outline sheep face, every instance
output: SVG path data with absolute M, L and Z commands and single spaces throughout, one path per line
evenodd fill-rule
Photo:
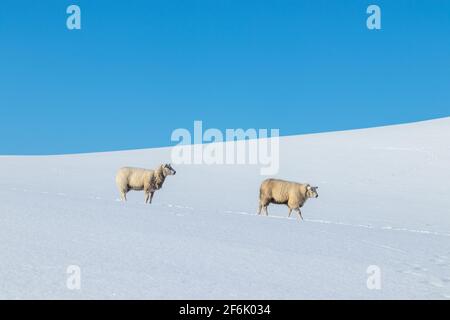
M 162 167 L 162 168 L 164 175 L 164 176 L 175 175 L 176 173 L 176 172 L 172 167 L 170 164 L 164 164 Z
M 306 196 L 309 198 L 318 198 L 318 193 L 317 191 L 318 187 L 313 187 L 309 185 L 307 187 Z

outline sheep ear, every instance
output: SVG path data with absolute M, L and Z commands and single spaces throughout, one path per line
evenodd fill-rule
M 306 186 L 307 191 L 308 190 L 312 189 L 311 188 L 311 187 L 308 183 Z

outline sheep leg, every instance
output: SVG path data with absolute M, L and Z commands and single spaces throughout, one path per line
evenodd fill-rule
M 292 210 L 294 209 L 290 208 L 289 209 L 288 214 L 288 218 L 292 217 L 291 216 Z
M 150 194 L 148 191 L 145 191 L 145 195 L 144 200 L 145 198 L 145 203 L 147 204 L 149 200 Z
M 126 192 L 125 191 L 121 191 L 120 194 L 121 200 L 123 201 L 127 201 L 126 194 Z
M 300 218 L 302 219 L 300 220 L 304 220 L 302 216 L 301 210 L 299 208 L 297 210 Z
M 151 192 L 150 195 L 149 203 L 150 203 L 151 205 L 152 201 L 154 195 L 154 192 Z
M 267 217 L 268 215 L 268 211 L 267 211 L 268 209 L 267 208 L 269 204 L 269 202 L 267 202 L 267 201 L 263 199 L 264 200 L 260 200 L 259 204 L 259 208 L 258 213 L 260 215 L 262 210 L 264 210 L 264 211 Z

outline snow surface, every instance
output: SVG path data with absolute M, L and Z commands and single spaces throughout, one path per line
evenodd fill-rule
M 287 218 L 287 207 L 269 206 L 270 217 L 257 216 L 258 188 L 263 179 L 257 166 L 230 165 L 226 166 L 176 165 L 177 175 L 167 179 L 163 189 L 156 193 L 153 205 L 144 205 L 142 192 L 130 193 L 128 203 L 119 202 L 114 179 L 117 168 L 127 165 L 152 168 L 161 162 L 170 162 L 170 148 L 91 154 L 36 157 L 0 157 L 0 299 L 48 298 L 77 299 L 85 298 L 130 299 L 170 298 L 175 299 L 295 299 L 330 298 L 361 299 L 402 298 L 413 299 L 450 299 L 450 118 L 411 124 L 360 130 L 287 137 L 281 139 L 281 168 L 277 177 L 319 185 L 319 198 L 309 200 L 303 209 L 304 222 Z M 81 269 L 81 290 L 69 290 L 66 286 L 68 265 L 78 265 Z M 368 290 L 366 283 L 370 264 L 381 267 L 381 290 Z

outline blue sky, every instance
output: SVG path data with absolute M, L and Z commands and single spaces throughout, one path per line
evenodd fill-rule
M 175 128 L 193 128 L 193 120 L 203 120 L 205 128 L 279 128 L 281 135 L 287 135 L 368 127 L 450 116 L 450 1 L 401 0 L 393 1 L 281 0 L 275 1 L 251 0 L 80 1 L 45 0 L 41 1 L 2 0 L 0 7 L 0 154 L 56 154 L 144 148 L 171 145 L 170 136 Z M 82 13 L 82 30 L 70 31 L 66 28 L 66 7 L 71 4 L 80 5 Z M 382 30 L 371 31 L 366 28 L 366 7 L 371 4 L 380 5 L 382 12 Z

